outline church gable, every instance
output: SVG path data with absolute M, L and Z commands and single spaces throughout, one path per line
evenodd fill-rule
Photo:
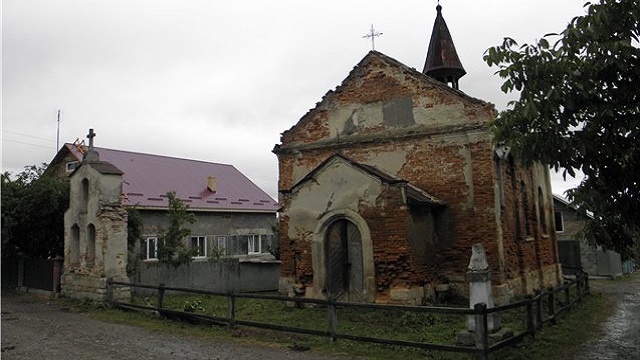
M 294 127 L 282 134 L 282 144 L 275 151 L 283 150 L 290 146 L 295 147 L 315 143 L 332 142 L 344 142 L 366 140 L 386 132 L 385 136 L 401 136 L 411 133 L 443 132 L 453 127 L 474 127 L 483 126 L 493 119 L 495 114 L 492 105 L 470 97 L 459 91 L 451 88 L 383 54 L 372 51 L 356 66 L 336 90 L 328 92 L 320 103 L 300 120 Z
M 334 156 L 326 161 L 295 185 L 288 196 L 294 207 L 301 207 L 312 214 L 308 220 L 315 222 L 318 216 L 334 209 L 350 209 L 357 212 L 360 206 L 375 206 L 376 201 L 382 191 L 383 182 L 352 163 L 341 156 Z
M 409 204 L 437 207 L 445 205 L 443 201 L 425 191 L 394 175 L 388 173 L 374 166 L 359 163 L 339 154 L 335 154 L 326 160 L 304 177 L 288 191 L 283 192 L 292 197 L 296 197 L 298 193 L 309 192 L 319 192 L 318 197 L 322 199 L 345 197 L 350 198 L 349 192 L 355 190 L 354 196 L 359 196 L 358 203 L 362 203 L 364 198 L 368 197 L 374 200 L 381 192 L 380 188 L 384 185 L 400 186 L 404 189 L 402 202 Z

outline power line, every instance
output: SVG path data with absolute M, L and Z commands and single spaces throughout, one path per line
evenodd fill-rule
M 37 139 L 49 141 L 52 139 L 46 138 L 33 136 L 29 134 L 27 134 L 5 130 L 3 128 L 2 132 L 11 134 L 23 136 L 32 138 Z
M 37 144 L 24 142 L 12 140 L 2 139 L 3 144 L 5 142 L 15 143 L 37 147 L 45 148 L 50 149 L 54 149 L 54 146 L 50 145 L 49 146 L 45 145 L 39 145 Z

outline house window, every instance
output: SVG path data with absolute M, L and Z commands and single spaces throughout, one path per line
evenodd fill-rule
M 555 228 L 556 232 L 564 232 L 563 215 L 561 211 L 555 211 Z
M 216 244 L 215 244 L 222 255 L 226 256 L 249 255 L 254 255 L 264 253 L 268 253 L 275 243 L 275 235 L 271 234 L 253 234 L 249 235 L 224 235 L 216 236 Z
M 217 252 L 222 256 L 226 255 L 226 241 L 227 241 L 225 236 L 219 236 L 217 237 L 216 248 Z
M 261 246 L 260 235 L 249 235 L 248 238 L 248 254 L 257 254 L 261 253 Z
M 192 249 L 196 249 L 195 250 L 194 258 L 203 258 L 207 256 L 206 245 L 206 237 L 204 236 L 192 236 L 190 239 L 190 244 Z
M 141 256 L 143 260 L 157 260 L 158 244 L 158 239 L 154 237 L 149 237 L 141 240 Z

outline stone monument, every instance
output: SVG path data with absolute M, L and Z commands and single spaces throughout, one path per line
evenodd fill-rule
M 64 219 L 65 232 L 64 237 L 64 262 L 61 289 L 62 295 L 78 298 L 87 298 L 98 301 L 105 301 L 107 297 L 107 280 L 110 278 L 116 281 L 129 282 L 126 271 L 127 261 L 127 213 L 121 204 L 122 188 L 122 172 L 112 164 L 100 161 L 99 155 L 93 148 L 94 131 L 89 129 L 89 147 L 85 152 L 82 164 L 70 175 L 70 196 L 69 209 L 65 212 Z M 130 288 L 118 288 L 111 293 L 114 300 L 125 300 L 130 297 Z
M 472 246 L 472 253 L 466 274 L 466 278 L 469 283 L 469 300 L 470 308 L 474 309 L 476 304 L 485 304 L 487 309 L 494 307 L 494 300 L 492 292 L 491 274 L 483 244 L 477 243 Z M 501 329 L 500 313 L 495 313 L 487 314 L 487 330 L 491 341 L 498 341 L 514 335 L 510 329 Z M 461 331 L 458 335 L 458 340 L 461 344 L 468 345 L 474 345 L 477 340 L 474 333 L 476 329 L 475 316 L 470 314 L 467 318 L 467 331 Z

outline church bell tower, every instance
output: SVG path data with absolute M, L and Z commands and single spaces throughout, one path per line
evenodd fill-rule
M 438 4 L 436 8 L 437 14 L 434 24 L 428 49 L 425 64 L 422 72 L 427 75 L 436 79 L 456 89 L 459 89 L 458 80 L 466 73 L 460 61 L 451 36 L 445 21 L 442 15 L 442 7 Z

